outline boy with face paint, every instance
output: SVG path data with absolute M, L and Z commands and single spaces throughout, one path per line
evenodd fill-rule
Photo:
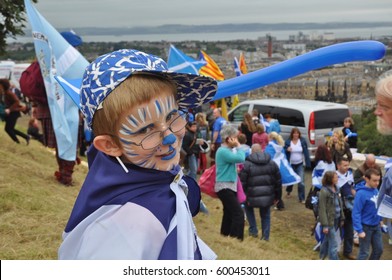
M 59 259 L 213 259 L 217 256 L 197 235 L 191 218 L 199 212 L 200 190 L 195 180 L 183 175 L 179 163 L 181 145 L 185 132 L 187 109 L 209 102 L 217 91 L 217 82 L 211 78 L 187 74 L 169 72 L 166 63 L 160 58 L 135 50 L 120 50 L 99 57 L 86 69 L 81 86 L 81 109 L 95 136 L 93 144 L 88 153 L 89 171 L 75 204 L 63 236 L 63 242 L 59 250 Z

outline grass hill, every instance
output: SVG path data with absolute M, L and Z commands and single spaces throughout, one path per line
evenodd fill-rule
M 53 152 L 42 146 L 39 142 L 32 140 L 28 147 L 23 140 L 20 144 L 16 144 L 4 133 L 4 123 L 0 123 L 0 259 L 23 259 L 27 260 L 36 259 L 42 259 L 46 260 L 57 259 L 57 250 L 61 242 L 61 235 L 87 171 L 87 167 L 81 164 L 76 166 L 74 175 L 75 187 L 65 187 L 57 183 L 54 177 L 54 172 L 57 166 Z M 222 237 L 219 233 L 222 214 L 222 207 L 219 200 L 203 196 L 203 200 L 210 211 L 209 215 L 200 214 L 194 219 L 199 235 L 217 254 L 219 259 L 228 260 L 256 260 L 260 259 L 279 260 L 309 260 L 318 259 L 318 253 L 311 250 L 315 244 L 314 238 L 310 234 L 310 229 L 313 224 L 313 214 L 297 201 L 294 195 L 291 199 L 285 199 L 286 207 L 284 211 L 272 210 L 272 224 L 270 241 L 266 242 L 247 236 L 247 226 L 245 230 L 246 240 L 240 242 L 232 238 Z M 387 245 L 387 239 L 384 235 L 385 248 L 382 259 L 392 259 L 392 246 Z M 27 117 L 25 116 L 18 121 L 20 130 L 26 130 Z M 307 182 L 310 183 L 310 175 L 306 173 Z

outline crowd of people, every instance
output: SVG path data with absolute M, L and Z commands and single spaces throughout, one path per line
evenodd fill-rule
M 281 193 L 286 193 L 286 199 L 290 199 L 294 184 L 297 184 L 297 198 L 300 203 L 305 203 L 305 168 L 312 171 L 312 185 L 308 187 L 317 189 L 314 205 L 315 220 L 320 224 L 321 234 L 321 241 L 316 249 L 320 251 L 320 258 L 338 259 L 342 257 L 350 260 L 359 259 L 380 259 L 382 252 L 381 230 L 389 231 L 389 244 L 392 245 L 391 219 L 385 219 L 388 226 L 384 225 L 384 219 L 378 215 L 375 200 L 383 181 L 382 167 L 378 165 L 374 154 L 366 154 L 364 163 L 354 170 L 349 166 L 357 149 L 358 134 L 354 126 L 354 120 L 350 117 L 344 118 L 344 128 L 333 130 L 328 140 L 317 148 L 313 165 L 310 160 L 307 143 L 298 128 L 293 128 L 288 139 L 283 139 L 280 135 L 279 121 L 268 116 L 263 117 L 256 111 L 244 114 L 242 124 L 236 129 L 223 120 L 218 108 L 214 108 L 214 118 L 210 124 L 213 143 L 220 139 L 211 156 L 211 164 L 216 164 L 216 181 L 215 190 L 223 206 L 221 234 L 244 240 L 244 214 L 249 236 L 259 237 L 263 240 L 269 240 L 271 219 L 270 210 L 273 206 L 277 211 L 285 208 Z M 378 98 L 385 102 L 382 107 L 378 106 L 375 112 L 378 118 L 379 132 L 389 131 L 383 119 L 387 119 L 385 112 L 391 102 L 385 98 L 392 99 L 392 95 L 386 98 L 384 93 Z M 246 202 L 241 205 L 236 196 L 240 185 L 246 193 Z M 253 209 L 258 207 L 261 223 L 261 237 L 260 235 Z M 359 245 L 358 255 L 354 255 L 354 245 Z M 386 192 L 390 192 L 390 188 L 384 181 Z M 337 253 L 342 246 L 342 255 Z M 379 86 L 379 91 L 387 88 Z M 383 82 L 391 77 L 379 80 Z M 215 118 L 219 124 L 214 125 Z
M 294 185 L 297 185 L 298 203 L 305 204 L 305 169 L 312 169 L 306 140 L 298 128 L 293 128 L 288 139 L 282 139 L 279 121 L 270 115 L 263 116 L 256 112 L 244 114 L 244 120 L 238 128 L 231 126 L 214 103 L 210 103 L 211 118 L 199 108 L 190 110 L 188 104 L 207 103 L 218 88 L 215 80 L 206 77 L 168 72 L 166 64 L 160 58 L 134 50 L 121 50 L 98 58 L 85 70 L 84 79 L 88 86 L 83 87 L 81 94 L 81 108 L 85 121 L 95 135 L 89 154 L 91 165 L 66 227 L 59 253 L 61 259 L 95 258 L 210 259 L 217 256 L 197 235 L 192 219 L 200 209 L 208 212 L 201 200 L 200 190 L 197 185 L 198 176 L 208 168 L 208 162 L 216 168 L 214 190 L 223 207 L 220 234 L 244 240 L 245 221 L 248 221 L 248 235 L 268 242 L 271 237 L 271 209 L 284 210 L 283 191 L 291 200 Z M 320 224 L 323 237 L 319 248 L 320 258 L 339 259 L 339 228 L 343 231 L 343 256 L 348 259 L 380 259 L 383 252 L 382 231 L 388 231 L 392 242 L 391 219 L 385 222 L 378 209 L 392 193 L 392 170 L 387 170 L 383 175 L 372 154 L 367 155 L 364 164 L 354 171 L 349 166 L 357 147 L 357 135 L 352 118 L 346 118 L 343 129 L 334 130 L 329 140 L 317 148 L 312 177 L 312 187 L 318 188 L 315 204 L 315 218 Z M 39 132 L 37 118 L 47 131 L 45 120 L 51 118 L 36 112 L 29 124 L 29 136 L 15 129 L 16 121 L 24 109 L 11 91 L 9 81 L 1 78 L 0 83 L 1 104 L 5 104 L 4 116 L 6 122 L 5 131 L 18 144 L 18 136 L 24 138 L 28 144 L 31 137 L 48 146 L 52 145 L 48 134 Z M 392 134 L 392 75 L 381 78 L 376 88 L 378 130 L 383 134 Z M 71 186 L 73 163 L 64 163 L 59 162 L 58 181 Z M 194 80 L 200 83 L 200 100 L 192 94 Z M 261 221 L 261 232 L 260 236 L 253 208 L 258 208 Z M 145 229 L 144 234 L 130 230 L 132 222 Z M 357 257 L 352 253 L 356 235 L 358 237 L 359 251 Z M 105 73 L 97 82 L 94 75 L 96 68 Z M 246 194 L 246 201 L 241 201 L 238 197 L 241 188 Z M 183 168 L 179 165 L 180 153 L 184 154 Z M 140 61 L 154 61 L 154 64 L 143 65 Z M 126 64 L 116 69 L 117 63 Z M 100 238 L 88 238 L 94 235 Z

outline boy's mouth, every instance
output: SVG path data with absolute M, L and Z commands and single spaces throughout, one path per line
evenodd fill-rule
M 176 154 L 176 150 L 171 146 L 169 146 L 169 151 L 166 153 L 159 156 L 160 158 L 161 156 L 161 160 L 169 160 L 173 158 Z

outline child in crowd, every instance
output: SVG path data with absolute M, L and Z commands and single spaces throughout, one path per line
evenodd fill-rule
M 338 244 L 336 236 L 339 229 L 343 223 L 345 218 L 343 211 L 343 205 L 337 188 L 338 176 L 335 171 L 326 171 L 322 180 L 322 186 L 319 196 L 319 219 L 322 227 L 322 231 L 325 236 L 320 247 L 320 259 L 324 259 L 328 256 L 329 260 L 338 260 Z
M 380 178 L 380 174 L 378 170 L 371 168 L 365 171 L 365 184 L 360 184 L 356 185 L 356 195 L 354 201 L 354 207 L 352 213 L 352 217 L 354 230 L 358 233 L 359 241 L 359 250 L 357 260 L 363 260 L 367 259 L 374 260 L 379 260 L 383 252 L 383 244 L 381 227 L 383 226 L 382 217 L 377 215 L 377 207 L 378 187 Z M 372 247 L 372 251 L 370 254 L 370 247 Z
M 217 257 L 197 235 L 191 216 L 198 214 L 201 196 L 199 187 L 194 179 L 183 175 L 179 163 L 181 144 L 184 135 L 188 108 L 201 105 L 211 100 L 217 89 L 217 82 L 211 78 L 194 75 L 169 72 L 166 64 L 161 58 L 138 51 L 125 49 L 113 52 L 99 57 L 85 69 L 81 90 L 81 108 L 87 123 L 93 130 L 95 137 L 88 153 L 89 171 L 75 204 L 63 236 L 63 242 L 59 250 L 59 259 L 213 259 Z

